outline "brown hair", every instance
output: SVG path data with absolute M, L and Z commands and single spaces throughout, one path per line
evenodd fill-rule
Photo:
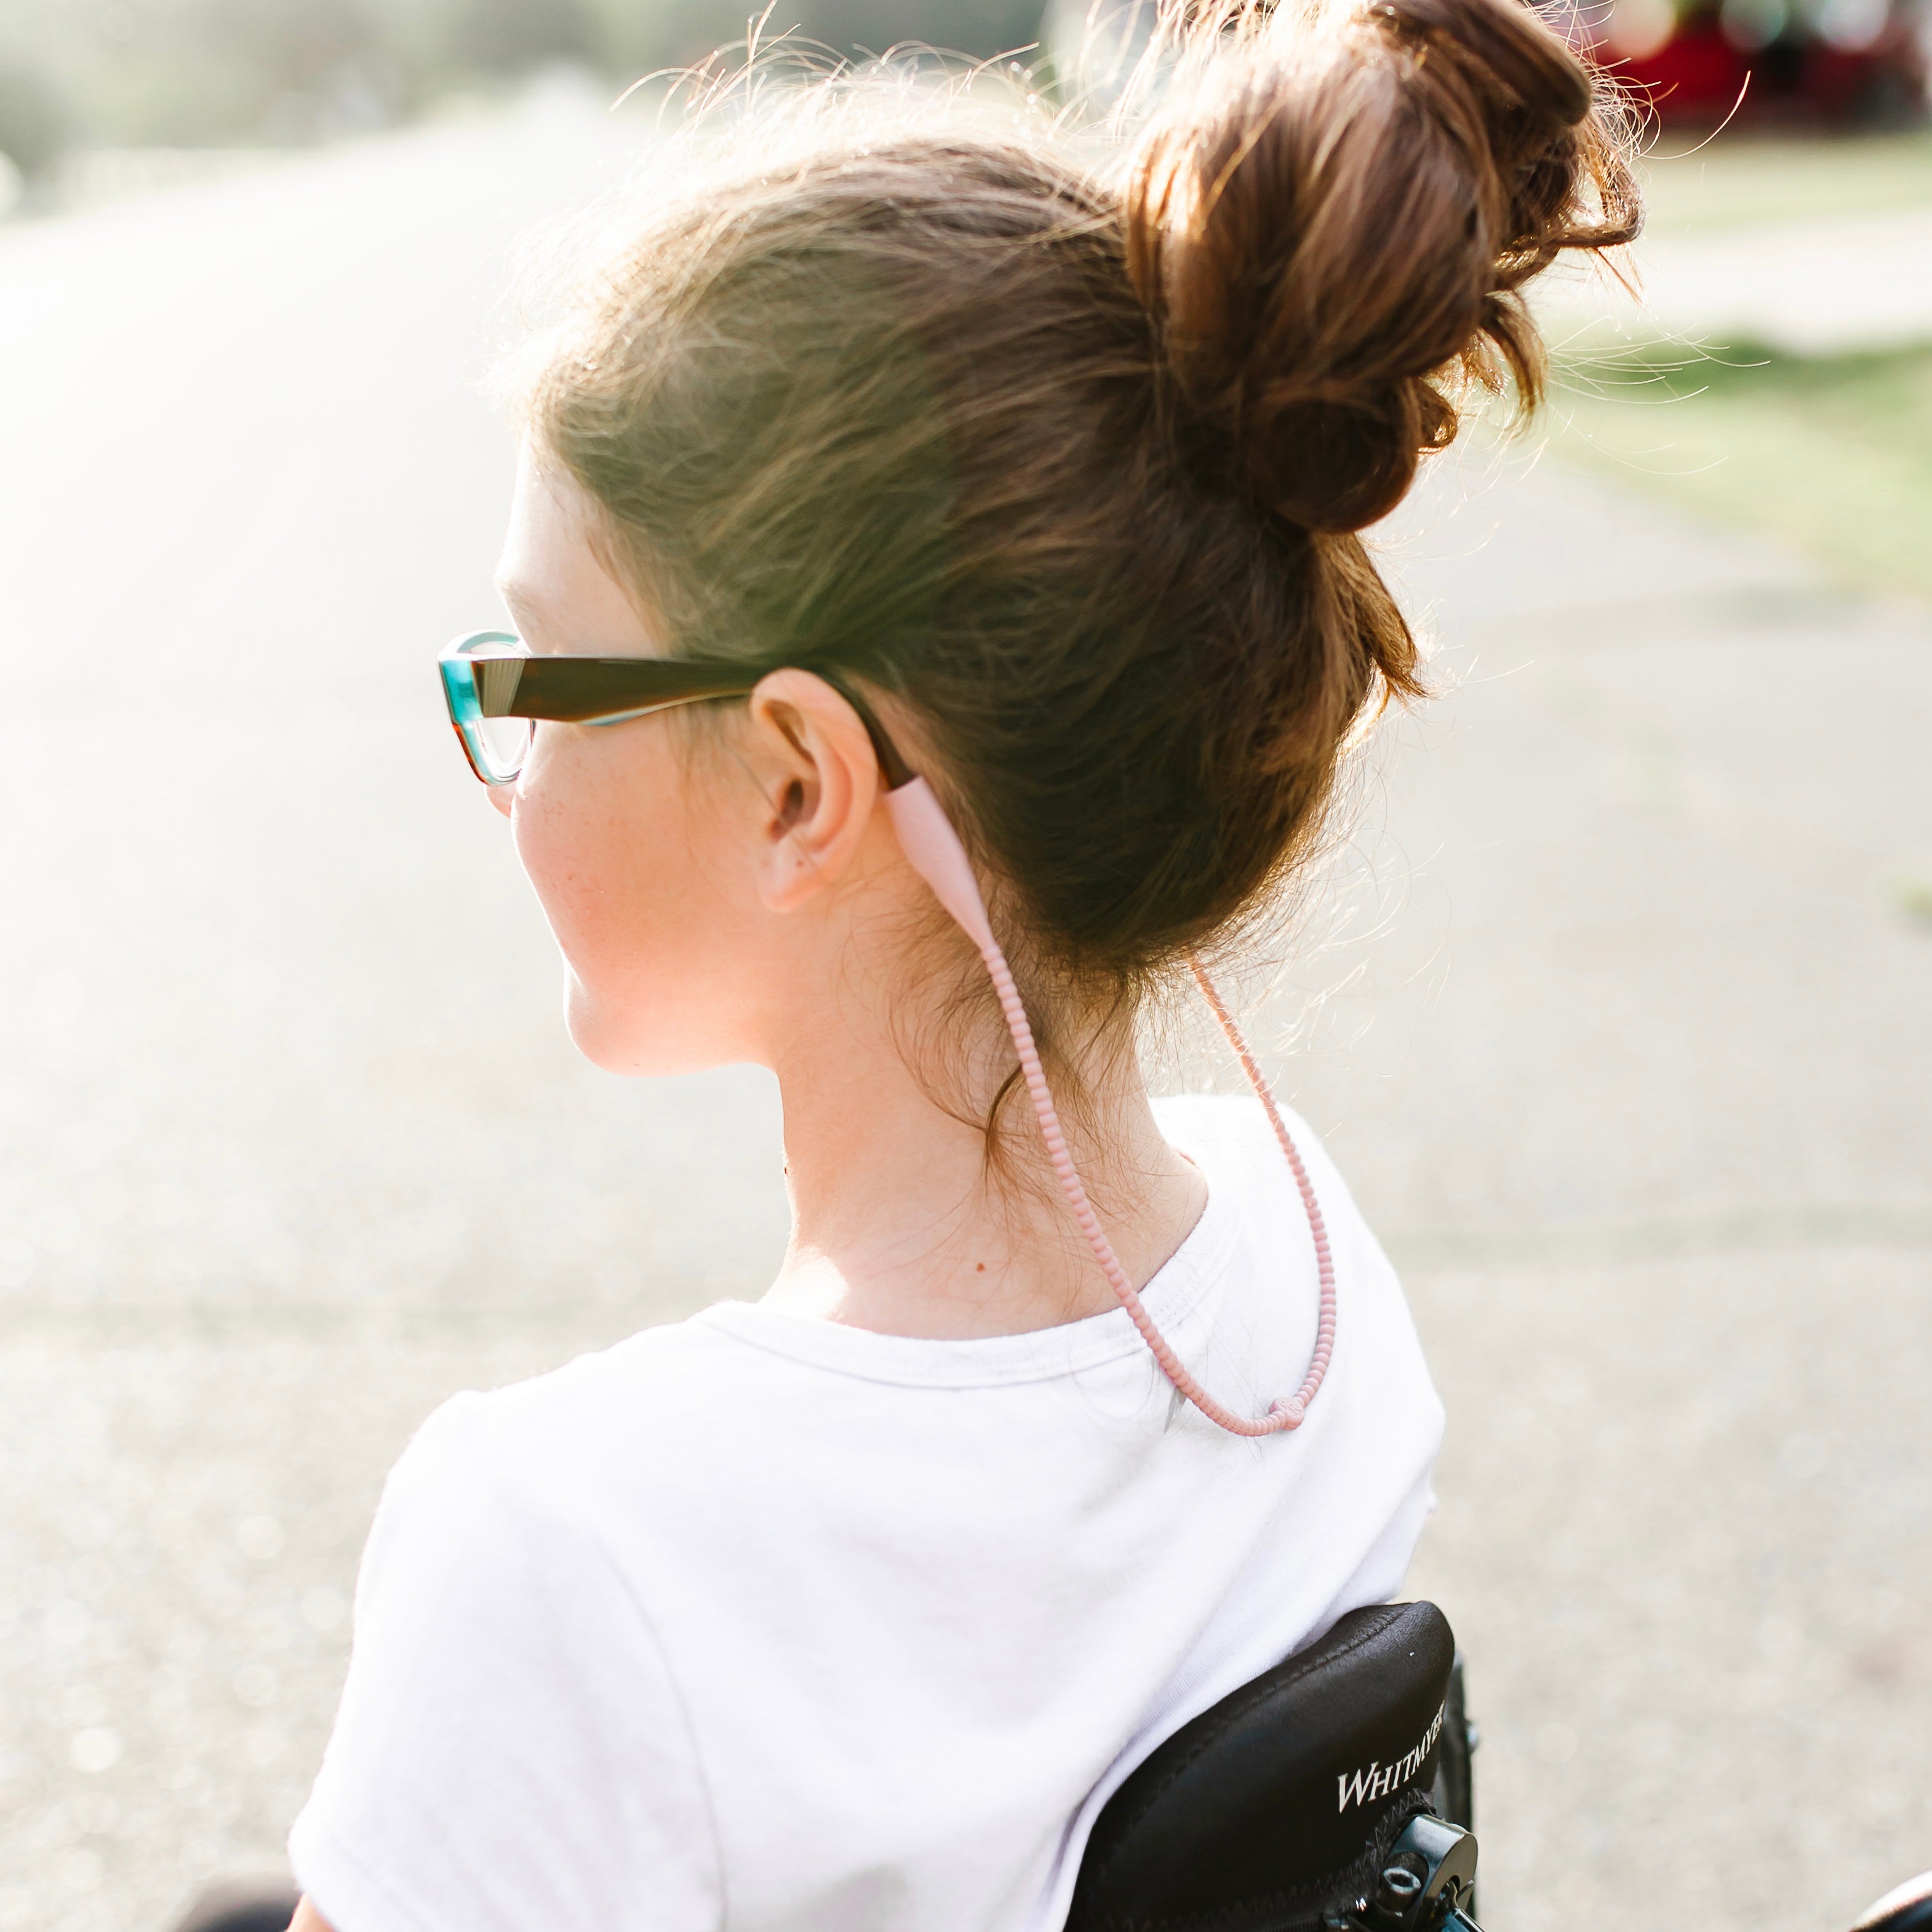
M 938 121 L 789 129 L 752 109 L 732 132 L 743 163 L 655 211 L 608 260 L 550 349 L 529 399 L 536 431 L 604 507 L 622 562 L 668 624 L 670 648 L 851 675 L 904 700 L 939 761 L 934 776 L 1029 959 L 1076 984 L 1122 997 L 1263 902 L 1317 832 L 1350 728 L 1370 705 L 1418 690 L 1414 639 L 1355 532 L 1397 503 L 1424 454 L 1450 442 L 1467 380 L 1536 398 L 1541 350 L 1518 291 L 1562 250 L 1622 242 L 1637 225 L 1616 103 L 1576 56 L 1516 0 L 1384 0 L 1315 16 L 1234 4 L 1191 20 L 1166 106 L 1124 162 L 1090 166 L 1065 141 Z

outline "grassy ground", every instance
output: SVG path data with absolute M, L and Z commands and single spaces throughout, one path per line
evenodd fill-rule
M 1560 362 L 1545 424 L 1556 454 L 1732 524 L 1762 530 L 1804 548 L 1854 586 L 1932 596 L 1932 344 L 1888 352 L 1802 358 L 1736 345 L 1708 356 L 1678 345 L 1624 342 L 1600 350 L 1576 338 Z M 1642 164 L 1652 234 L 1667 238 L 1776 221 L 1855 216 L 1932 206 L 1932 130 L 1905 134 L 1825 140 L 1720 139 L 1693 154 L 1662 140 Z
M 1724 134 L 1702 148 L 1674 135 L 1661 138 L 1640 166 L 1653 232 L 1675 234 L 1756 221 L 1778 221 L 1875 212 L 1932 204 L 1932 130 L 1906 134 L 1804 140 L 1742 138 Z
M 1808 359 L 1731 349 L 1719 361 L 1660 346 L 1568 362 L 1561 368 L 1547 416 L 1556 454 L 1609 472 L 1723 520 L 1763 530 L 1805 548 L 1851 584 L 1932 596 L 1932 344 L 1897 352 Z

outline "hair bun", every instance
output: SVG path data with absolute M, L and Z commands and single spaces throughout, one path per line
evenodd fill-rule
M 1421 454 L 1452 441 L 1460 421 L 1450 393 L 1466 377 L 1498 391 L 1511 378 L 1526 408 L 1539 396 L 1544 352 L 1519 291 L 1564 248 L 1604 248 L 1632 238 L 1639 224 L 1621 112 L 1583 62 L 1517 0 L 1388 0 L 1315 19 L 1285 10 L 1272 19 L 1245 1 L 1189 32 L 1192 75 L 1137 149 L 1124 202 L 1130 273 L 1163 335 L 1172 372 L 1191 409 L 1232 436 L 1252 491 L 1278 514 L 1312 530 L 1355 530 L 1388 513 L 1409 488 Z
M 1591 73 L 1537 15 L 1516 0 L 1379 0 L 1370 10 L 1370 19 L 1396 38 L 1428 38 L 1439 32 L 1451 37 L 1468 58 L 1487 67 L 1490 78 L 1520 106 L 1562 128 L 1574 127 L 1590 112 L 1594 94 Z

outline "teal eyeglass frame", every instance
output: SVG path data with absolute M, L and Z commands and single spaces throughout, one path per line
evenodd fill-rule
M 491 745 L 486 730 L 490 720 L 506 719 L 611 725 L 681 706 L 746 696 L 769 674 L 770 668 L 718 659 L 664 657 L 580 657 L 532 653 L 515 634 L 485 630 L 466 634 L 446 646 L 439 657 L 439 671 L 452 723 L 473 773 L 488 786 L 514 784 L 526 754 L 530 734 L 525 731 L 522 749 L 512 756 Z M 889 787 L 904 783 L 914 776 L 866 704 L 840 679 L 826 676 L 864 723 Z

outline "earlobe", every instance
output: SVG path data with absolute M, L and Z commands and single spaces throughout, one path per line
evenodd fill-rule
M 760 896 L 769 910 L 781 913 L 794 910 L 812 898 L 823 882 L 823 876 L 794 832 L 781 830 L 776 833 L 761 862 L 759 882 Z
M 766 806 L 758 884 L 761 898 L 773 912 L 793 911 L 842 876 L 852 861 L 872 814 L 879 789 L 876 758 L 862 723 L 848 700 L 824 680 L 807 671 L 787 668 L 764 679 L 752 694 L 752 760 Z

